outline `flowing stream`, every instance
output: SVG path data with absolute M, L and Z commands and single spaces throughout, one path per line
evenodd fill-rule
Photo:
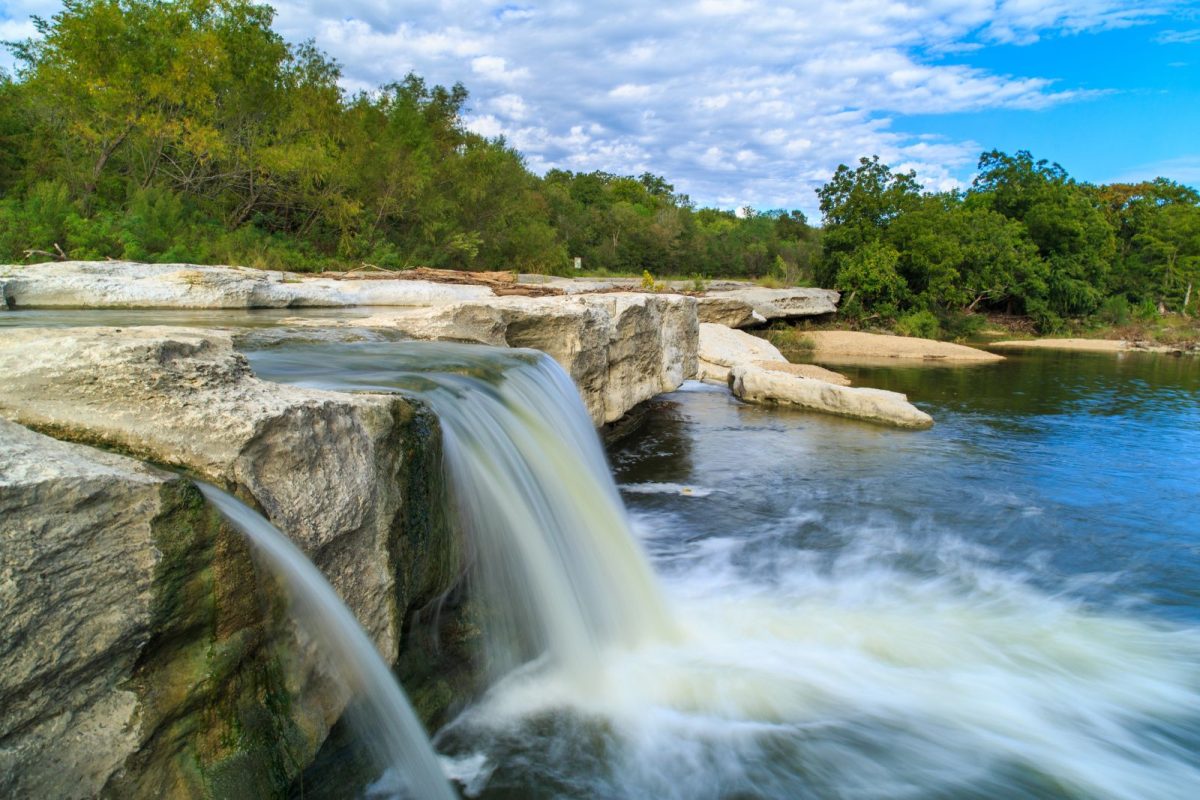
M 1200 380 L 1193 361 L 1064 360 L 1039 354 L 965 372 L 858 371 L 854 375 L 925 401 L 939 423 L 930 433 L 898 432 L 840 420 L 743 406 L 718 389 L 693 385 L 661 401 L 643 428 L 610 451 L 613 467 L 632 511 L 633 535 L 588 418 L 561 370 L 534 354 L 440 345 L 328 343 L 277 347 L 248 354 L 261 376 L 331 389 L 402 390 L 424 397 L 442 418 L 452 491 L 476 547 L 477 580 L 489 600 L 489 657 L 499 676 L 489 692 L 434 737 L 437 749 L 453 760 L 468 797 L 519 798 L 1192 798 L 1200 792 L 1200 535 L 1199 529 Z
M 529 662 L 572 679 L 580 692 L 591 691 L 605 676 L 598 668 L 608 652 L 671 639 L 676 633 L 646 558 L 637 544 L 596 433 L 574 385 L 559 366 L 543 353 L 449 344 L 365 342 L 284 346 L 248 353 L 258 375 L 317 388 L 368 391 L 406 391 L 430 404 L 442 427 L 446 467 L 457 515 L 473 549 L 475 592 L 480 592 L 489 611 L 485 632 L 489 663 L 496 679 Z
M 397 681 L 353 615 L 319 571 L 288 538 L 256 512 L 232 496 L 208 484 L 196 482 L 206 499 L 246 536 L 274 574 L 280 577 L 289 597 L 289 613 L 303 631 L 319 646 L 322 657 L 332 666 L 334 677 L 344 682 L 353 695 L 350 708 L 356 730 L 380 769 L 388 769 L 395 795 L 422 800 L 454 800 L 457 796 L 442 773 L 439 761 Z

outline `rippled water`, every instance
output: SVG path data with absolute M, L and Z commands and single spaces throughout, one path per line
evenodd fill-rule
M 581 697 L 569 679 L 515 676 L 441 734 L 435 744 L 475 763 L 473 794 L 488 797 L 1188 798 L 1200 795 L 1200 486 L 1200 366 L 1190 359 L 1042 354 L 970 370 L 847 370 L 865 383 L 905 391 L 939 421 L 931 432 L 899 432 L 831 418 L 740 405 L 723 390 L 695 385 L 662 399 L 642 430 L 609 451 L 633 519 L 685 634 L 683 641 L 610 657 L 607 686 Z
M 827 417 L 741 405 L 723 390 L 696 384 L 660 399 L 640 430 L 609 449 L 613 469 L 675 621 L 671 637 L 597 652 L 592 670 L 538 661 L 511 673 L 434 738 L 467 795 L 489 798 L 1012 798 L 1190 798 L 1200 793 L 1200 487 L 1200 368 L 1189 358 L 1035 354 L 967 370 L 847 370 L 861 382 L 905 391 L 939 420 L 931 432 L 902 432 Z M 257 368 L 316 386 L 397 386 L 391 354 L 418 370 L 465 372 L 502 384 L 509 355 L 488 366 L 451 348 L 377 344 L 312 346 L 297 359 L 285 348 L 253 357 Z

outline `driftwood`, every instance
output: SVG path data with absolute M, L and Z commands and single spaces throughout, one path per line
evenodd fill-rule
M 463 285 L 479 285 L 492 289 L 496 295 L 541 296 L 562 295 L 563 291 L 556 287 L 517 283 L 517 277 L 513 272 L 503 271 L 476 272 L 459 270 L 437 269 L 422 267 L 399 270 L 385 269 L 369 264 L 346 272 L 321 272 L 319 277 L 341 280 L 380 280 L 385 279 L 416 280 Z
M 70 259 L 57 242 L 53 245 L 55 252 L 51 252 L 39 249 L 28 249 L 24 251 L 23 258 L 26 260 L 35 255 L 40 255 L 48 257 L 58 261 L 66 261 Z

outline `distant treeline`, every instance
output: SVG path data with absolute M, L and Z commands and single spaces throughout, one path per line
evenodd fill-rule
M 414 74 L 369 93 L 348 94 L 339 87 L 339 66 L 309 42 L 291 46 L 272 30 L 273 9 L 241 0 L 67 0 L 61 13 L 37 22 L 38 38 L 8 45 L 18 63 L 16 75 L 0 75 L 0 263 L 62 258 L 225 263 L 298 270 L 422 266 L 571 273 L 572 258 L 581 257 L 586 270 L 698 277 L 743 277 L 817 283 L 842 289 L 846 314 L 926 331 L 980 310 L 1030 314 L 1044 330 L 1064 320 L 1137 307 L 1195 310 L 1200 291 L 1200 209 L 1196 192 L 1169 181 L 1097 187 L 1072 181 L 1060 167 L 1020 154 L 986 153 L 973 187 L 965 193 L 923 193 L 912 174 L 894 173 L 875 158 L 839 170 L 819 192 L 825 225 L 814 229 L 800 211 L 743 212 L 698 208 L 662 177 L 552 171 L 539 178 L 502 139 L 487 139 L 464 128 L 465 88 L 431 86 Z
M 800 212 L 740 215 L 695 207 L 661 177 L 553 172 L 539 179 L 503 140 L 489 140 L 466 130 L 461 119 L 468 94 L 462 86 L 429 86 L 415 74 L 370 93 L 348 94 L 339 88 L 339 67 L 311 44 L 290 45 L 271 29 L 273 9 L 241 0 L 68 0 L 61 14 L 36 22 L 40 35 L 31 41 L 8 44 L 18 63 L 16 76 L 0 76 L 0 262 L 62 257 L 235 263 L 306 270 L 370 263 L 393 268 L 412 265 L 567 273 L 575 256 L 590 270 L 716 275 L 800 277 L 817 251 L 812 231 Z
M 1026 151 L 1011 155 L 995 151 L 981 155 L 976 180 L 967 192 L 922 193 L 913 173 L 894 173 L 876 158 L 863 158 L 855 170 L 843 165 L 818 193 L 824 221 L 823 254 L 818 263 L 817 281 L 843 290 L 842 310 L 846 315 L 899 321 L 907 333 L 926 334 L 961 323 L 967 312 L 996 311 L 1029 315 L 1043 332 L 1060 328 L 1066 320 L 1099 316 L 1103 322 L 1120 323 L 1134 310 L 1148 316 L 1166 311 L 1195 313 L 1200 298 L 1200 196 L 1192 189 L 1162 178 L 1152 182 L 1096 186 L 1072 180 L 1059 165 L 1036 160 Z

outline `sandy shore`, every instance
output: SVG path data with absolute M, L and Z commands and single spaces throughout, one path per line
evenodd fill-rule
M 961 345 L 918 338 L 845 331 L 816 331 L 804 333 L 804 337 L 813 341 L 812 360 L 835 359 L 842 362 L 860 358 L 873 360 L 884 359 L 900 359 L 959 364 L 993 362 L 1002 360 L 1003 356 Z
M 992 343 L 988 347 L 1007 349 L 1049 349 L 1091 352 L 1158 352 L 1162 353 L 1187 352 L 1189 348 L 1183 347 L 1110 339 L 1056 338 L 1044 338 L 1027 340 L 1009 340 Z

